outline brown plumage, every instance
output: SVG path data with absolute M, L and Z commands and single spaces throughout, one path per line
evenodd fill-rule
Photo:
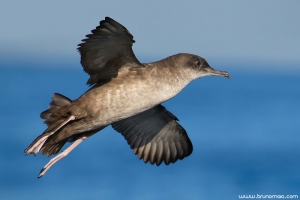
M 45 119 L 48 128 L 25 149 L 26 154 L 36 154 L 41 150 L 43 155 L 48 154 L 49 156 L 58 153 L 66 142 L 73 142 L 70 146 L 58 155 L 49 161 L 41 171 L 39 177 L 43 176 L 50 167 L 69 153 L 84 140 L 109 125 L 122 134 L 139 158 L 156 165 L 173 163 L 190 155 L 193 149 L 192 144 L 185 130 L 178 122 L 177 118 L 160 104 L 170 99 L 180 92 L 188 83 L 200 77 L 212 75 L 229 77 L 228 73 L 215 70 L 209 66 L 205 59 L 195 55 L 183 53 L 174 55 L 157 62 L 142 64 L 136 58 L 132 50 L 133 38 L 127 29 L 113 19 L 106 17 L 94 31 L 85 38 L 78 48 L 81 55 L 81 64 L 90 77 L 87 83 L 93 87 L 77 99 L 73 101 L 60 94 L 54 94 L 48 110 L 41 113 L 41 118 Z

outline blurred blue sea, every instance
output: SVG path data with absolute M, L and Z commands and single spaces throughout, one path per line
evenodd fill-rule
M 0 67 L 0 123 L 1 129 L 0 146 L 0 199 L 157 199 L 238 199 L 238 195 L 247 194 L 296 194 L 300 196 L 300 78 L 300 72 L 283 73 L 279 71 L 272 73 L 237 70 L 237 68 L 228 69 L 225 64 L 212 67 L 230 72 L 231 80 L 219 77 L 206 77 L 194 81 L 177 96 L 164 104 L 166 108 L 179 118 L 179 122 L 187 131 L 194 147 L 194 151 L 189 157 L 168 166 L 163 165 L 159 167 L 144 163 L 135 156 L 122 135 L 109 127 L 86 140 L 69 155 L 51 168 L 42 179 L 37 179 L 38 173 L 50 158 L 43 156 L 24 156 L 23 150 L 46 128 L 39 116 L 40 112 L 46 110 L 54 91 L 73 99 L 77 98 L 89 88 L 85 84 L 88 78 L 79 65 L 62 69 L 49 67 L 41 69 L 37 66 L 28 67 L 29 63 L 20 63 L 20 67 L 12 66 Z

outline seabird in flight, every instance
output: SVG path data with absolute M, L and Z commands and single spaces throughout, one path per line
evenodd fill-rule
M 31 154 L 37 155 L 41 150 L 43 155 L 48 154 L 48 156 L 57 154 L 67 142 L 72 142 L 70 146 L 48 162 L 40 172 L 39 178 L 43 176 L 55 163 L 66 156 L 77 146 L 86 139 L 109 125 L 122 134 L 134 152 L 141 159 L 145 162 L 149 162 L 158 166 L 163 162 L 167 165 L 190 155 L 193 149 L 192 143 L 183 127 L 178 123 L 178 119 L 161 104 L 176 95 L 193 80 L 201 77 L 214 75 L 230 78 L 229 73 L 212 69 L 205 59 L 199 56 L 185 53 L 180 53 L 155 62 L 144 64 L 140 63 L 133 53 L 132 46 L 134 42 L 133 37 L 125 27 L 107 16 L 96 29 L 92 30 L 92 34 L 88 34 L 78 48 L 81 55 L 81 63 L 84 69 L 90 76 L 87 82 L 92 87 L 75 101 L 57 93 L 54 94 L 48 110 L 41 113 L 41 118 L 45 119 L 45 124 L 49 127 L 29 145 L 25 150 L 26 155 Z

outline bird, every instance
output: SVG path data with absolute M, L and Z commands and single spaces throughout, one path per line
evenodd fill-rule
M 48 128 L 32 142 L 24 151 L 26 155 L 32 154 L 36 155 L 40 152 L 44 155 L 56 155 L 43 167 L 38 176 L 40 178 L 56 163 L 67 155 L 75 148 L 86 139 L 110 125 L 113 129 L 122 134 L 135 154 L 146 163 L 149 162 L 158 166 L 163 162 L 168 165 L 189 156 L 193 150 L 193 146 L 184 128 L 178 123 L 178 119 L 161 104 L 175 96 L 192 81 L 198 78 L 206 76 L 220 76 L 230 78 L 229 72 L 212 69 L 205 59 L 197 55 L 186 53 L 179 53 L 155 62 L 147 63 L 141 63 L 136 57 L 132 49 L 134 41 L 130 32 L 121 24 L 109 17 L 105 17 L 93 31 L 84 38 L 77 48 L 81 57 L 80 61 L 84 70 L 90 76 L 87 82 L 90 88 L 77 99 L 72 100 L 58 93 L 54 93 L 49 108 L 40 114 Z M 72 142 L 65 150 L 61 151 L 62 147 L 68 142 Z

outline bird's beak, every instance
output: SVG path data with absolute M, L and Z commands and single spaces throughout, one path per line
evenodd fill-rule
M 214 69 L 209 66 L 210 67 L 205 67 L 204 70 L 211 75 L 219 76 L 223 76 L 228 78 L 229 80 L 230 78 L 230 74 L 228 72 L 224 71 L 219 71 Z
M 214 68 L 212 73 L 215 74 L 213 75 L 228 77 L 226 78 L 230 79 L 230 74 L 229 73 L 225 71 L 222 71 L 214 70 Z

